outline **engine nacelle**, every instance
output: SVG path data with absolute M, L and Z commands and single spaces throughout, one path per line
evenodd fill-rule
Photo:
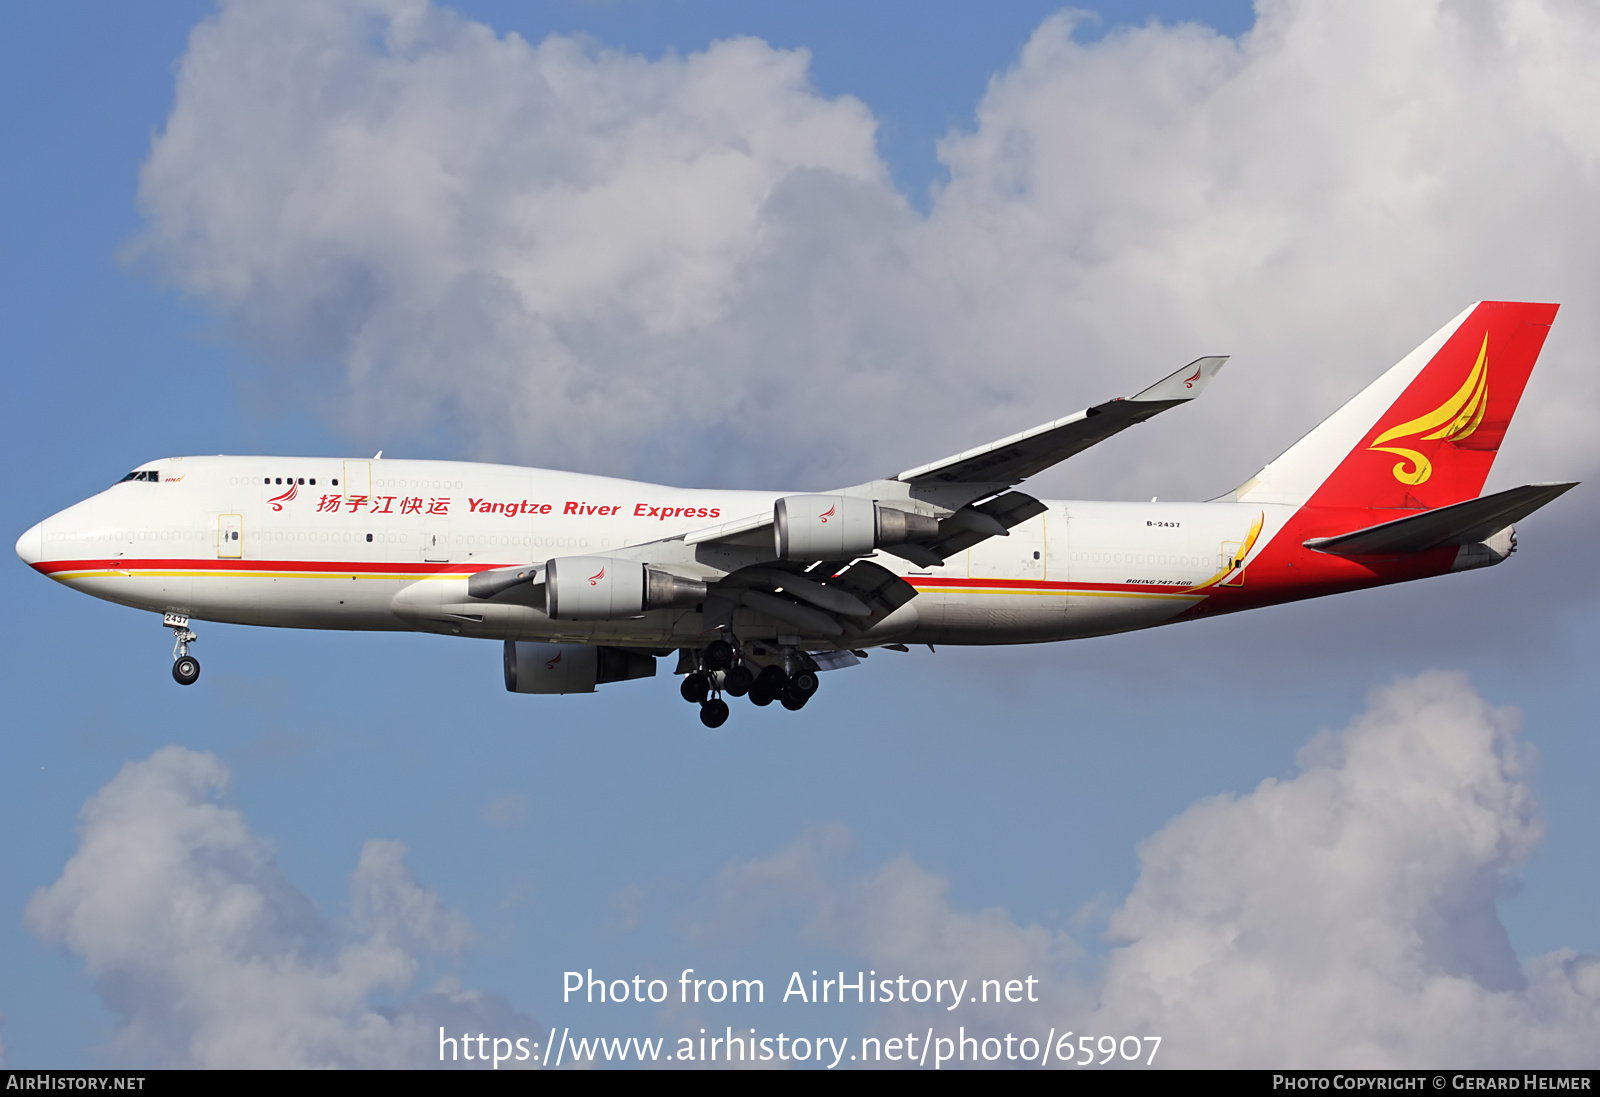
M 784 497 L 775 504 L 774 515 L 776 552 L 780 559 L 803 561 L 853 558 L 870 552 L 875 548 L 931 538 L 938 533 L 938 522 L 934 518 L 880 505 L 869 499 L 849 496 L 806 495 Z
M 568 557 L 546 561 L 544 577 L 547 616 L 553 620 L 603 620 L 635 616 L 650 610 L 695 604 L 706 597 L 706 584 L 646 566 L 638 562 L 601 557 Z
M 504 646 L 504 670 L 506 689 L 512 692 L 530 694 L 558 694 L 594 692 L 598 684 L 656 676 L 656 658 L 648 654 L 610 647 L 575 644 L 557 644 L 507 640 Z

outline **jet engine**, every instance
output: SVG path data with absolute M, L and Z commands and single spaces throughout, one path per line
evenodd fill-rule
M 558 644 L 507 640 L 504 646 L 504 670 L 506 689 L 511 692 L 531 694 L 593 693 L 599 684 L 650 677 L 656 675 L 656 659 L 652 655 L 618 648 L 577 644 Z
M 707 590 L 705 582 L 688 579 L 632 561 L 601 557 L 568 557 L 546 561 L 544 577 L 547 616 L 552 620 L 602 620 L 635 616 L 647 611 L 675 606 L 690 606 L 705 599 Z
M 806 495 L 784 497 L 775 504 L 774 523 L 777 556 L 784 560 L 803 561 L 848 559 L 871 552 L 875 548 L 934 538 L 938 532 L 938 522 L 935 518 L 883 506 L 869 499 L 847 496 Z

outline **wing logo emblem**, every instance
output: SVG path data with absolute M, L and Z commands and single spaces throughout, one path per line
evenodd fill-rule
M 605 568 L 603 567 L 599 572 L 589 578 L 588 581 L 591 586 L 598 586 L 599 581 L 605 577 Z
M 819 520 L 824 524 L 828 523 L 829 518 L 835 514 L 836 510 L 836 506 L 828 508 L 828 510 L 819 515 Z
M 292 484 L 286 492 L 267 500 L 275 512 L 281 512 L 283 508 L 283 503 L 293 501 L 297 496 L 297 485 Z
M 1195 382 L 1199 380 L 1203 371 L 1203 366 L 1197 368 L 1194 374 L 1184 380 L 1184 387 L 1187 389 L 1192 389 Z
M 1393 466 L 1393 476 L 1401 483 L 1414 486 L 1424 483 L 1431 477 L 1433 466 L 1428 458 L 1415 449 L 1385 444 L 1414 437 L 1418 441 L 1459 441 L 1472 435 L 1482 422 L 1487 406 L 1488 367 L 1486 334 L 1475 364 L 1460 389 L 1436 409 L 1423 416 L 1395 427 L 1382 434 L 1367 448 L 1396 455 L 1404 459 Z
M 556 667 L 562 660 L 562 653 L 559 653 L 553 658 L 545 663 L 546 671 L 554 671 Z

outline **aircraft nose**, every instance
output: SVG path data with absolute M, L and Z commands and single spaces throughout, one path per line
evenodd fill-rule
M 16 552 L 23 561 L 31 566 L 38 564 L 43 558 L 43 521 L 34 525 L 21 535 L 16 544 Z

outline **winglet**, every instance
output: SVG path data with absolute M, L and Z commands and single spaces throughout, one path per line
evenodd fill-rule
M 1191 399 L 1199 395 L 1228 359 L 1228 356 L 1211 356 L 1198 359 L 1130 398 L 1133 401 L 1166 401 Z

